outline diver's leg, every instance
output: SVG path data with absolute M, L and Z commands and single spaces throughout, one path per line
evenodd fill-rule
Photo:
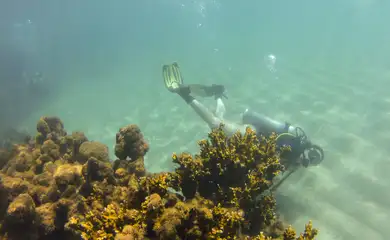
M 200 102 L 190 95 L 188 92 L 184 91 L 179 91 L 178 93 L 192 108 L 208 125 L 211 129 L 218 128 L 222 122 L 224 124 L 223 128 L 225 132 L 227 135 L 231 135 L 238 131 L 242 132 L 243 133 L 245 132 L 246 126 L 233 123 L 224 120 L 220 118 L 219 118 L 215 115 L 205 106 Z
M 210 128 L 217 128 L 220 124 L 222 122 L 221 119 L 217 118 L 209 109 L 196 99 L 193 99 L 192 101 L 188 103 L 197 114 L 208 124 Z

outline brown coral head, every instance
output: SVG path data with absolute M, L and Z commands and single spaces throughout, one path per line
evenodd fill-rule
M 107 146 L 102 143 L 95 141 L 84 141 L 80 146 L 78 150 L 79 151 L 78 158 L 79 162 L 83 163 L 87 161 L 87 160 L 92 157 L 102 162 L 109 162 L 109 150 Z
M 138 126 L 134 124 L 131 124 L 124 127 L 120 128 L 118 133 L 116 135 L 115 155 L 122 160 L 129 158 L 134 161 L 140 157 L 142 157 L 148 152 L 149 148 L 149 144 L 145 141 L 142 133 Z
M 48 139 L 50 139 L 56 142 L 60 137 L 65 136 L 67 135 L 66 130 L 65 132 L 64 126 L 61 120 L 57 117 L 49 117 L 45 116 L 43 117 L 42 117 L 38 120 L 36 128 L 38 132 L 36 139 L 38 143 Z
M 76 185 L 76 186 L 80 185 L 80 184 L 82 180 L 81 176 L 82 176 L 82 165 L 64 164 L 57 168 L 53 176 L 56 183 L 58 187 L 66 188 L 69 185 Z
M 7 210 L 6 220 L 6 224 L 9 226 L 21 224 L 31 224 L 33 221 L 35 214 L 35 204 L 33 200 L 29 194 L 21 194 L 18 196 L 12 201 Z

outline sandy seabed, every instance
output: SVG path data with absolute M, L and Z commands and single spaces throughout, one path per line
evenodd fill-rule
M 390 98 L 385 97 L 366 81 L 355 78 L 354 73 L 341 75 L 337 74 L 323 76 L 321 69 L 309 74 L 291 70 L 287 76 L 279 72 L 277 77 L 269 75 L 267 81 L 256 75 L 246 77 L 239 83 L 230 80 L 226 85 L 230 97 L 225 102 L 227 110 L 226 117 L 239 122 L 241 112 L 249 108 L 277 119 L 301 126 L 313 141 L 325 149 L 325 161 L 319 166 L 300 170 L 278 189 L 277 195 L 279 208 L 284 218 L 299 229 L 310 219 L 320 231 L 319 239 L 388 239 L 390 232 L 388 225 L 390 213 L 390 164 L 388 143 L 390 139 Z M 103 80 L 92 86 L 70 86 L 55 100 L 47 103 L 41 110 L 36 112 L 25 121 L 23 126 L 32 130 L 40 115 L 56 115 L 62 119 L 68 131 L 83 131 L 89 139 L 102 142 L 110 147 L 112 159 L 116 133 L 121 126 L 134 123 L 139 125 L 151 147 L 146 157 L 146 168 L 153 172 L 172 169 L 171 156 L 172 152 L 190 151 L 194 154 L 197 150 L 196 141 L 207 136 L 208 127 L 179 97 L 168 92 L 160 85 L 146 91 L 146 85 L 133 85 L 128 81 L 120 81 L 127 76 L 116 76 L 118 81 L 108 82 Z M 214 99 L 199 99 L 212 109 L 215 105 Z M 218 79 L 230 78 L 221 74 Z M 86 78 L 79 82 L 92 81 Z M 349 82 L 346 78 L 355 80 Z

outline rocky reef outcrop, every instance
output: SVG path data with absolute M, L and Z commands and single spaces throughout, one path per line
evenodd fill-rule
M 12 148 L 0 150 L 0 239 L 9 239 L 146 239 L 314 239 L 318 231 L 308 222 L 303 234 L 297 235 L 292 228 L 279 221 L 276 212 L 276 201 L 269 190 L 275 177 L 286 169 L 279 159 L 280 154 L 275 147 L 275 137 L 258 139 L 253 131 L 248 128 L 245 134 L 236 133 L 231 137 L 226 136 L 221 128 L 213 130 L 207 139 L 199 141 L 200 152 L 194 155 L 187 153 L 173 154 L 172 159 L 178 165 L 173 172 L 148 173 L 144 166 L 144 157 L 150 147 L 144 139 L 141 130 L 135 125 L 129 125 L 122 128 L 117 132 L 115 150 L 116 160 L 110 161 L 107 146 L 99 142 L 91 141 L 81 132 L 67 133 L 61 120 L 56 117 L 43 117 L 37 122 L 37 135 L 26 143 L 14 144 Z

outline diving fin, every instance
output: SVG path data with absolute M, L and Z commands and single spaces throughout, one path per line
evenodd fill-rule
M 167 89 L 172 92 L 177 92 L 180 88 L 184 88 L 192 94 L 197 96 L 204 97 L 210 97 L 214 96 L 216 98 L 227 97 L 225 93 L 225 88 L 223 85 L 219 85 L 213 84 L 210 86 L 198 84 L 190 84 L 183 87 L 183 80 L 178 63 L 174 62 L 174 63 L 168 65 L 164 65 L 162 67 L 164 83 Z
M 164 83 L 166 87 L 169 91 L 174 92 L 183 84 L 183 80 L 178 64 L 175 62 L 169 65 L 163 65 L 163 75 Z

